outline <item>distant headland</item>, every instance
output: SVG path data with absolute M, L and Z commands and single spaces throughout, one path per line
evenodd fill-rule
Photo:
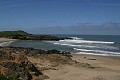
M 0 38 L 5 38 L 14 39 L 27 40 L 52 40 L 59 41 L 57 40 L 69 39 L 66 37 L 58 37 L 50 35 L 42 34 L 30 34 L 24 31 L 20 30 L 16 31 L 1 31 L 0 34 Z

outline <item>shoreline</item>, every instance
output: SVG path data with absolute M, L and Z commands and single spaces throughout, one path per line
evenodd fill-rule
M 76 61 L 76 64 L 70 65 L 60 65 L 57 67 L 55 68 L 59 70 L 50 70 L 44 71 L 44 74 L 49 76 L 49 78 L 45 80 L 120 80 L 120 58 L 105 56 L 88 55 L 78 54 L 72 54 L 72 55 L 71 59 Z
M 14 39 L 4 38 L 0 38 L 0 42 L 5 42 L 12 41 L 16 41 L 18 39 Z
M 92 55 L 74 54 L 61 54 L 58 52 L 54 50 L 48 51 L 41 50 L 35 49 L 26 48 L 6 47 L 2 47 L 0 48 L 1 52 L 5 53 L 7 54 L 1 54 L 4 56 L 0 56 L 0 63 L 4 65 L 4 63 L 8 64 L 9 61 L 10 65 L 15 66 L 13 65 L 15 64 L 19 64 L 25 61 L 26 63 L 30 62 L 32 66 L 33 64 L 34 66 L 35 67 L 31 67 L 36 70 L 36 69 L 42 73 L 41 75 L 37 76 L 36 76 L 32 74 L 34 71 L 32 72 L 27 68 L 29 67 L 25 68 L 30 74 L 34 80 L 35 77 L 38 80 L 40 80 L 41 77 L 42 75 L 44 79 L 41 80 L 45 80 L 120 80 L 120 58 L 107 56 L 100 56 Z M 4 68 L 12 70 L 10 69 L 13 67 L 9 67 L 3 66 L 1 65 L 0 68 L 0 73 L 4 73 Z M 21 74 L 21 72 L 18 73 Z M 17 67 L 19 67 L 18 65 Z M 26 66 L 22 66 L 24 67 Z M 21 69 L 20 67 L 19 69 Z M 46 74 L 46 78 L 45 76 Z M 25 78 L 24 76 L 23 78 Z M 14 64 L 13 63 L 14 61 Z M 13 71 L 14 73 L 14 70 Z
M 86 58 L 88 57 L 91 58 L 89 57 L 94 58 L 102 58 L 111 59 L 115 59 L 120 60 L 120 56 L 110 56 L 98 55 L 93 55 L 89 54 L 91 55 L 87 54 L 70 54 L 73 56 L 79 56 L 81 59 L 81 57 Z
M 99 54 L 84 54 L 74 53 L 70 53 L 73 55 L 81 55 L 94 56 L 98 56 L 111 57 L 116 57 L 120 58 L 120 55 L 111 55 L 101 54 L 103 55 Z M 15 39 L 5 38 L 0 38 L 0 43 L 4 42 L 17 41 L 19 39 Z
M 89 56 L 96 56 L 107 57 L 111 57 L 120 58 L 120 55 L 108 55 L 102 54 L 104 55 L 96 54 L 82 54 L 78 53 L 80 54 L 76 53 L 71 53 L 71 55 L 82 55 L 86 56 L 84 55 Z

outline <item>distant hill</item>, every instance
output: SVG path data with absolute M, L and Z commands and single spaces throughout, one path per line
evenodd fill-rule
M 21 30 L 17 30 L 19 31 L 4 31 L 0 32 L 0 37 L 13 38 L 17 36 L 22 36 L 31 35 Z
M 29 34 L 28 33 L 21 30 L 17 30 L 19 31 L 4 31 L 0 32 L 0 37 L 8 38 L 15 39 L 19 39 L 21 37 L 31 35 Z
M 49 35 L 37 34 L 30 34 L 24 31 L 20 30 L 16 31 L 4 31 L 0 32 L 0 38 L 7 38 L 14 39 L 27 40 L 59 40 L 64 39 L 66 38 L 62 38 Z

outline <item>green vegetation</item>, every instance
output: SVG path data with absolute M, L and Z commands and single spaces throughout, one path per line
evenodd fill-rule
M 9 38 L 14 38 L 12 39 L 17 38 L 29 35 L 31 35 L 21 30 L 17 30 L 19 31 L 4 31 L 0 32 L 0 37 Z
M 15 39 L 28 40 L 60 40 L 64 38 L 61 38 L 49 35 L 41 34 L 30 34 L 21 30 L 17 30 L 19 31 L 4 31 L 0 32 L 0 38 L 6 38 Z
M 19 47 L 0 47 L 0 53 L 2 53 L 0 57 L 0 73 L 4 73 L 4 75 L 0 74 L 0 80 L 19 80 L 17 79 L 26 80 L 43 80 L 49 78 L 48 76 L 44 75 L 44 73 L 42 73 L 42 71 L 51 69 L 52 66 L 53 69 L 53 64 L 54 62 L 54 67 L 56 67 L 60 64 L 70 64 L 74 62 L 71 58 L 72 56 L 68 54 L 68 52 L 59 51 L 54 49 L 52 50 L 45 51 L 45 50 L 29 48 Z M 43 67 L 43 62 L 40 61 L 44 61 L 42 60 L 47 61 L 49 61 L 52 65 L 50 67 L 51 68 L 46 67 Z M 32 59 L 38 59 L 39 63 L 40 63 L 40 67 L 36 66 L 37 63 L 35 63 L 29 60 L 28 57 Z M 44 66 L 47 66 L 49 63 L 48 63 Z M 41 68 L 42 67 L 44 68 Z
M 8 77 L 2 74 L 0 74 L 0 80 L 20 80 L 18 78 Z

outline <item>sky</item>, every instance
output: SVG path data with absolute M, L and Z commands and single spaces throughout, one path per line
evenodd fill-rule
M 80 34 L 103 35 L 120 35 L 120 0 L 0 0 L 0 31 L 9 30 L 24 30 L 31 33 L 50 34 Z

